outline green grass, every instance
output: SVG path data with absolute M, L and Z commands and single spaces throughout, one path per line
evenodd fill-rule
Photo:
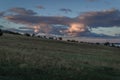
M 38 37 L 29 37 L 18 35 L 4 34 L 4 35 L 0 37 L 0 80 L 120 80 L 120 48 L 115 48 L 99 45 L 94 45 L 82 43 L 79 44 L 75 43 L 67 43 L 69 42 L 51 40 L 36 38 Z

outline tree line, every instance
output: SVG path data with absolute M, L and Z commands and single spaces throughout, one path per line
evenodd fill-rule
M 98 43 L 100 42 L 94 43 L 84 42 L 82 41 L 80 42 L 76 40 L 67 40 L 67 42 L 74 43 L 83 43 L 90 44 L 103 45 L 107 46 L 120 48 L 120 46 L 116 46 L 115 43 L 106 42 L 104 43 Z M 29 36 L 34 37 L 35 36 L 41 38 L 53 40 L 58 40 L 62 41 L 64 39 L 61 37 L 54 37 L 50 36 L 52 37 L 42 36 L 37 36 L 33 33 L 34 34 L 25 33 L 24 36 L 26 36 L 31 37 Z M 4 35 L 3 34 L 3 32 L 16 35 L 23 35 L 17 32 L 7 31 L 8 30 L 4 31 L 0 29 L 0 36 Z

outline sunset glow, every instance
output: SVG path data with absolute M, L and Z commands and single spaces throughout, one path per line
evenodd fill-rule
M 65 31 L 70 35 L 74 35 L 74 36 L 78 33 L 86 31 L 84 30 L 86 29 L 84 24 L 80 23 L 72 23 L 70 24 L 70 28 L 67 28 L 69 29 Z
M 35 33 L 39 32 L 40 28 L 39 26 L 33 26 L 34 30 Z

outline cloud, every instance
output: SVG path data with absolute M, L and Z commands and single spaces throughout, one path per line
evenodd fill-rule
M 0 17 L 3 17 L 5 13 L 6 12 L 0 12 Z
M 108 0 L 85 0 L 89 2 L 94 2 L 101 1 L 105 4 L 107 5 L 111 5 L 112 1 L 111 3 L 111 0 L 106 1 Z
M 4 17 L 8 20 L 16 23 L 28 24 L 32 25 L 30 24 L 43 24 L 41 23 L 50 24 L 60 24 L 67 25 L 74 20 L 70 19 L 72 18 L 66 17 L 52 16 L 38 16 L 24 15 L 11 15 Z
M 82 14 L 75 18 L 73 18 L 73 21 L 75 22 L 70 22 L 72 23 L 68 26 L 71 26 L 66 30 L 62 32 L 64 32 L 69 34 L 70 35 L 82 36 L 82 34 L 86 35 L 87 36 L 88 34 L 93 35 L 95 34 L 90 34 L 90 29 L 92 28 L 107 27 L 112 27 L 117 26 L 115 27 L 120 27 L 120 11 L 116 9 L 108 9 L 110 10 L 98 11 L 90 12 L 86 12 Z
M 39 16 L 25 15 L 10 15 L 5 17 L 6 19 L 15 23 L 19 23 L 29 25 L 27 26 L 32 27 L 35 29 L 35 33 L 37 30 L 37 33 L 39 28 L 39 31 L 48 33 L 48 32 L 52 31 L 50 30 L 54 28 L 50 27 L 56 24 L 58 25 L 58 24 L 62 25 L 66 25 L 69 26 L 69 24 L 73 22 L 73 19 L 72 19 L 68 17 L 51 16 Z
M 5 27 L 2 25 L 0 25 L 0 29 L 3 28 Z
M 41 9 L 46 9 L 44 7 L 40 5 L 41 6 L 37 6 L 36 8 Z
M 67 8 L 61 8 L 60 11 L 67 13 L 72 12 L 72 10 Z
M 99 1 L 100 0 L 85 0 L 91 2 Z
M 84 13 L 81 15 L 75 18 L 81 21 L 80 22 L 85 24 L 92 28 L 95 27 L 93 28 L 102 27 L 109 27 L 118 26 L 119 28 L 120 24 L 120 11 L 116 9 L 109 9 L 111 10 L 98 11 L 92 12 L 88 12 Z
M 109 37 L 115 38 L 115 36 L 113 36 L 102 34 L 94 33 L 89 30 L 86 30 L 86 31 L 79 33 L 76 34 L 76 36 L 88 37 L 92 37 L 96 38 L 98 37 L 101 38 L 99 37 L 104 38 L 111 38 Z
M 97 1 L 99 0 L 85 0 L 91 2 Z
M 114 34 L 119 37 L 120 37 L 120 34 Z
M 14 8 L 9 9 L 9 11 L 10 11 L 17 14 L 22 15 L 33 15 L 38 14 L 32 10 L 29 10 L 28 8 L 28 10 L 24 8 L 16 7 Z
M 34 32 L 34 30 L 32 29 L 24 29 L 26 30 L 20 29 L 10 28 L 6 29 L 13 32 L 18 32 L 23 34 L 24 33 L 29 33 L 30 34 Z
M 92 33 L 90 29 L 92 28 L 107 27 L 112 27 L 117 26 L 115 27 L 120 27 L 120 11 L 116 9 L 108 9 L 110 10 L 98 11 L 90 12 L 86 12 L 74 18 L 67 17 L 63 16 L 62 17 L 60 16 L 44 16 L 28 15 L 18 14 L 5 16 L 5 20 L 6 19 L 12 22 L 17 23 L 24 24 L 28 26 L 33 28 L 35 32 L 40 32 L 56 34 L 64 35 L 64 34 L 68 35 L 77 36 L 96 36 L 94 37 L 99 36 L 100 38 L 100 36 L 104 37 L 103 36 L 107 37 L 106 35 L 102 34 L 100 34 Z M 52 25 L 62 25 L 67 26 L 63 28 L 62 26 L 56 26 L 56 27 Z

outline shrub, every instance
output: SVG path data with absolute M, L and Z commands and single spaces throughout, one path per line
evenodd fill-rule
M 105 42 L 104 45 L 106 46 L 110 46 L 110 43 L 109 42 Z
M 59 37 L 59 40 L 62 40 L 62 37 Z
M 28 36 L 32 36 L 30 34 L 26 33 L 23 35 Z
M 3 34 L 2 30 L 0 28 L 0 36 L 4 35 Z

